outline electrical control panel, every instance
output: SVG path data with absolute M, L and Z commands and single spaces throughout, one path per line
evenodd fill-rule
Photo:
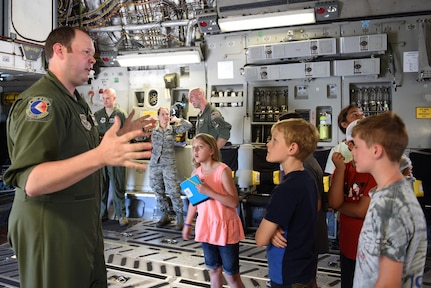
M 337 60 L 333 61 L 334 69 L 334 76 L 349 76 L 372 75 L 376 75 L 376 76 L 380 74 L 380 58 L 369 58 L 367 59 L 357 59 L 341 60 Z
M 339 42 L 340 40 L 340 54 L 357 53 L 365 53 L 369 52 L 384 53 L 387 49 L 387 34 L 375 34 L 371 35 L 365 35 L 346 37 L 340 37 Z
M 333 55 L 337 53 L 336 40 L 335 38 L 330 38 L 328 39 L 317 39 L 298 41 L 278 43 L 262 45 L 250 46 L 248 47 L 247 56 L 247 63 L 254 63 L 284 60 L 290 59 L 301 58 L 314 57 L 326 55 Z
M 330 77 L 330 61 L 323 61 L 321 62 L 294 63 L 290 64 L 271 65 L 253 66 L 248 66 L 244 67 L 244 78 L 248 81 L 282 80 L 285 79 L 295 79 L 325 77 Z

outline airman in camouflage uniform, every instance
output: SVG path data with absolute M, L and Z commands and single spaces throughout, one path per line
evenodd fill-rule
M 152 140 L 153 148 L 150 163 L 150 184 L 155 194 L 159 208 L 162 213 L 162 215 L 156 226 L 160 227 L 170 223 L 170 219 L 168 213 L 169 206 L 166 194 L 171 200 L 173 208 L 176 214 L 176 230 L 182 230 L 184 221 L 183 216 L 183 203 L 181 197 L 180 189 L 177 178 L 176 162 L 175 157 L 175 139 L 177 134 L 184 133 L 192 127 L 191 123 L 184 119 L 180 119 L 174 116 L 170 117 L 168 108 L 161 107 L 158 112 L 159 123 L 152 133 Z M 170 125 L 169 122 L 175 122 L 175 125 Z

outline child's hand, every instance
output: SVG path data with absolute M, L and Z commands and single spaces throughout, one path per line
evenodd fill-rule
M 332 156 L 332 160 L 337 170 L 341 169 L 345 167 L 345 163 L 344 162 L 345 158 L 342 154 L 338 152 L 334 152 Z
M 209 194 L 213 191 L 212 190 L 207 184 L 202 181 L 201 184 L 197 185 L 196 186 L 197 190 L 198 188 L 199 193 L 210 196 Z
M 284 236 L 284 232 L 280 227 L 274 234 L 271 238 L 271 244 L 278 248 L 283 248 L 287 247 L 287 240 Z
M 182 236 L 184 240 L 190 240 L 191 236 L 191 226 L 184 225 L 183 228 L 182 232 Z

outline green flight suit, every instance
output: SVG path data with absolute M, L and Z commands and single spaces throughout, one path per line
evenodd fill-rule
M 4 176 L 6 183 L 17 188 L 10 215 L 8 236 L 9 241 L 16 254 L 19 268 L 21 288 L 48 288 L 107 287 L 107 277 L 104 256 L 104 245 L 100 217 L 99 219 L 101 171 L 99 170 L 66 189 L 42 196 L 29 197 L 24 190 L 28 176 L 35 166 L 44 162 L 62 160 L 84 153 L 96 147 L 100 142 L 94 118 L 86 101 L 75 91 L 76 102 L 67 90 L 52 73 L 48 72 L 45 76 L 21 94 L 11 108 L 7 122 L 9 155 L 12 163 Z
M 219 138 L 225 139 L 227 141 L 230 137 L 231 124 L 225 121 L 223 117 L 219 111 L 214 107 L 209 104 L 208 103 L 204 110 L 198 117 L 196 125 L 196 129 L 197 133 L 206 133 L 212 135 L 216 140 Z
M 110 182 L 112 183 L 113 193 L 113 200 L 115 213 L 119 219 L 126 216 L 125 197 L 125 167 L 121 166 L 106 166 L 102 169 L 103 173 L 102 189 L 100 217 L 108 216 L 107 206 L 109 192 Z M 101 139 L 113 124 L 115 120 L 115 116 L 119 116 L 122 126 L 126 119 L 126 112 L 115 106 L 113 112 L 108 116 L 104 107 L 94 113 L 95 118 L 98 124 L 98 131 Z

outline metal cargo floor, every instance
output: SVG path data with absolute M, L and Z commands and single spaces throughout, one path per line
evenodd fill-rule
M 105 245 L 105 256 L 107 268 L 109 287 L 146 287 L 150 288 L 163 287 L 209 287 L 209 274 L 205 267 L 202 250 L 200 243 L 191 240 L 187 241 L 182 239 L 181 232 L 175 231 L 173 225 L 162 228 L 155 228 L 155 221 L 132 220 L 128 228 L 104 229 Z M 250 234 L 240 244 L 240 271 L 245 287 L 267 287 L 267 266 L 265 248 L 257 247 L 254 242 L 254 235 Z M 0 287 L 19 287 L 19 279 L 17 263 L 13 256 L 13 252 L 7 243 L 0 246 Z M 334 254 L 324 254 L 319 256 L 318 275 L 318 287 L 339 287 L 339 257 Z M 423 278 L 431 281 L 431 276 Z

